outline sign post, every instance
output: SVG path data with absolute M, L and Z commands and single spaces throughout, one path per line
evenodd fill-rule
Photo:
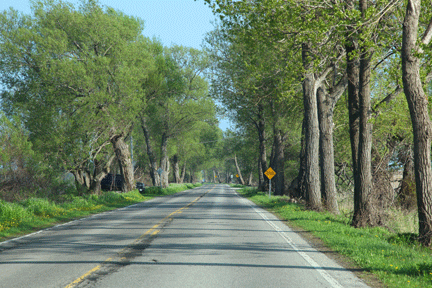
M 163 172 L 163 169 L 161 168 L 160 167 L 157 171 L 158 175 L 159 173 L 160 186 L 162 189 L 162 181 L 161 176 Z
M 276 174 L 276 173 L 270 166 L 269 169 L 264 172 L 264 173 L 267 177 L 269 180 L 269 198 L 271 195 L 271 180 Z

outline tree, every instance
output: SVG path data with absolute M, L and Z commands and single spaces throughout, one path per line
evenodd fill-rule
M 317 95 L 319 124 L 320 130 L 320 156 L 321 188 L 322 194 L 325 204 L 327 210 L 335 214 L 339 214 L 339 210 L 336 195 L 337 195 L 334 171 L 335 171 L 334 162 L 333 128 L 333 117 L 335 106 L 342 94 L 345 90 L 347 85 L 347 78 L 343 77 L 338 84 L 331 87 L 331 91 L 329 93 L 324 85 L 318 88 Z
M 432 130 L 431 123 L 428 111 L 428 102 L 423 88 L 423 84 L 420 72 L 421 64 L 421 57 L 424 52 L 425 46 L 429 44 L 432 38 L 432 17 L 429 17 L 429 22 L 423 34 L 419 40 L 419 29 L 422 5 L 420 0 L 409 0 L 406 7 L 406 12 L 403 27 L 403 36 L 401 56 L 402 58 L 402 76 L 404 87 L 404 92 L 408 102 L 413 129 L 414 139 L 414 158 L 417 199 L 419 223 L 419 240 L 424 245 L 429 247 L 432 243 L 432 187 L 431 152 L 431 136 Z
M 298 107 L 292 107 L 293 102 L 287 90 L 287 86 L 291 84 L 288 74 L 288 70 L 284 67 L 287 60 L 283 51 L 275 50 L 271 43 L 257 42 L 253 33 L 245 33 L 230 30 L 226 32 L 221 26 L 207 36 L 208 48 L 213 59 L 212 96 L 223 104 L 226 108 L 233 122 L 237 123 L 238 128 L 250 131 L 249 127 L 254 127 L 258 140 L 259 151 L 256 157 L 258 166 L 259 189 L 268 191 L 268 179 L 263 174 L 268 168 L 268 149 L 275 140 L 279 140 L 279 144 L 272 147 L 279 148 L 278 153 L 272 153 L 270 157 L 271 165 L 280 166 L 282 170 L 277 175 L 275 181 L 281 184 L 276 186 L 278 194 L 283 194 L 285 189 L 283 173 L 283 152 L 285 137 L 288 129 L 285 120 Z M 281 137 L 272 137 L 271 133 L 278 133 Z
M 179 46 L 174 46 L 164 50 L 160 48 L 157 52 L 159 59 L 156 74 L 151 77 L 151 88 L 147 94 L 148 102 L 148 106 L 144 113 L 141 114 L 141 123 L 146 139 L 148 154 L 151 143 L 150 138 L 158 139 L 160 144 L 160 167 L 163 171 L 160 180 L 163 187 L 168 187 L 168 178 L 170 166 L 169 161 L 170 156 L 168 153 L 169 145 L 169 141 L 173 138 L 194 128 L 195 124 L 201 121 L 214 122 L 214 102 L 208 97 L 207 90 L 207 82 L 202 78 L 204 70 L 208 67 L 208 59 L 205 53 L 196 49 Z M 151 171 L 155 171 L 156 160 L 151 151 L 149 157 L 153 167 Z
M 35 190 L 43 189 L 48 187 L 38 187 L 41 183 L 40 175 L 43 170 L 38 164 L 39 157 L 32 148 L 32 144 L 29 140 L 29 136 L 20 118 L 16 115 L 10 119 L 0 111 L 0 185 L 1 183 L 0 195 L 2 199 L 9 199 L 13 200 L 19 198 L 19 193 L 22 187 Z
M 390 33 L 396 31 L 398 23 L 396 9 L 398 5 L 397 1 L 370 2 L 361 0 L 357 1 L 345 1 L 341 19 L 349 29 L 344 30 L 347 62 L 346 70 L 348 78 L 348 88 L 350 133 L 354 180 L 354 209 L 352 225 L 356 227 L 374 226 L 382 224 L 382 216 L 383 208 L 379 199 L 383 198 L 385 191 L 378 186 L 374 187 L 374 183 L 380 182 L 380 174 L 374 165 L 374 156 L 372 152 L 373 134 L 372 136 L 373 124 L 372 95 L 373 75 L 374 69 L 384 69 L 379 66 L 391 59 L 397 49 L 397 34 Z M 393 97 L 386 97 L 388 102 Z
M 8 87 L 10 93 L 4 94 L 11 102 L 22 103 L 24 109 L 35 110 L 39 103 L 47 105 L 53 113 L 47 116 L 60 118 L 64 115 L 76 125 L 83 127 L 87 136 L 93 133 L 107 137 L 121 165 L 125 182 L 124 191 L 134 190 L 133 171 L 128 147 L 124 140 L 129 133 L 136 114 L 143 107 L 142 84 L 153 67 L 153 62 L 148 47 L 148 40 L 141 36 L 143 25 L 142 21 L 125 15 L 110 8 L 103 10 L 96 1 L 89 0 L 76 10 L 70 3 L 48 1 L 35 3 L 32 8 L 34 16 L 23 16 L 14 11 L 4 12 L 1 18 L 2 32 L 0 68 L 2 72 L 2 83 Z

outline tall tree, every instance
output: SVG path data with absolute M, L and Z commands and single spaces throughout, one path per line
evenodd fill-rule
M 352 225 L 358 227 L 364 227 L 368 225 L 376 225 L 376 220 L 373 212 L 372 189 L 371 144 L 372 146 L 372 125 L 370 121 L 371 113 L 371 92 L 370 88 L 371 84 L 371 64 L 373 52 L 371 47 L 364 41 L 362 41 L 359 50 L 360 55 L 359 82 L 359 136 L 357 164 L 357 172 L 354 176 L 357 180 L 358 189 L 354 190 L 358 193 L 354 193 L 354 212 Z M 368 0 L 359 0 L 359 6 L 362 20 L 365 21 L 368 7 Z M 367 32 L 361 30 L 359 34 L 366 38 Z
M 419 29 L 422 5 L 420 0 L 409 0 L 407 3 L 405 17 L 403 25 L 403 36 L 401 56 L 402 58 L 402 77 L 404 86 L 404 90 L 409 106 L 413 129 L 414 139 L 414 160 L 418 210 L 419 224 L 419 241 L 429 247 L 432 243 L 432 185 L 431 154 L 431 140 L 432 130 L 431 123 L 428 111 L 428 101 L 423 88 L 423 84 L 420 72 L 421 68 L 421 57 L 424 52 L 424 47 L 429 44 L 432 38 L 432 17 L 429 16 L 429 20 L 423 35 L 419 37 Z
M 89 0 L 76 9 L 71 4 L 59 1 L 46 1 L 36 2 L 33 6 L 33 16 L 19 16 L 14 10 L 1 15 L 2 34 L 1 49 L 2 57 L 0 68 L 3 73 L 3 82 L 12 91 L 8 95 L 16 102 L 27 103 L 24 108 L 32 110 L 34 106 L 48 104 L 58 118 L 67 113 L 76 125 L 84 127 L 88 135 L 94 134 L 106 135 L 123 169 L 124 182 L 123 191 L 134 190 L 133 170 L 128 147 L 124 140 L 128 133 L 138 111 L 144 104 L 141 95 L 143 82 L 154 65 L 148 47 L 148 40 L 141 36 L 143 25 L 142 21 L 125 15 L 110 8 L 103 9 L 96 1 Z
M 179 46 L 172 47 L 159 51 L 158 71 L 156 71 L 157 76 L 151 76 L 152 84 L 147 96 L 148 100 L 148 106 L 143 114 L 141 114 L 141 123 L 147 139 L 152 138 L 159 141 L 159 166 L 162 170 L 160 177 L 161 185 L 167 188 L 170 169 L 169 141 L 175 137 L 192 129 L 197 122 L 204 121 L 214 121 L 214 102 L 208 97 L 207 90 L 207 83 L 203 77 L 204 71 L 209 66 L 208 59 L 205 53 L 196 49 Z M 147 149 L 150 148 L 148 140 Z M 154 159 L 149 153 L 149 158 Z M 151 164 L 156 162 L 151 160 Z M 156 167 L 152 167 L 153 172 Z
M 324 200 L 326 209 L 335 214 L 339 214 L 339 210 L 337 200 L 337 195 L 335 179 L 333 133 L 333 118 L 335 106 L 342 94 L 345 90 L 347 85 L 347 78 L 343 77 L 337 85 L 333 85 L 330 91 L 323 85 L 319 87 L 317 92 L 318 112 L 320 132 L 320 162 L 321 184 L 322 195 Z

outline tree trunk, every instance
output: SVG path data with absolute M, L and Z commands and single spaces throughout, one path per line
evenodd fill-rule
M 190 173 L 189 177 L 190 175 L 189 179 L 189 183 L 194 183 L 195 181 L 195 176 L 193 171 L 191 170 L 190 169 Z
M 216 172 L 217 171 L 213 170 L 213 181 L 211 182 L 216 183 L 217 175 L 216 176 Z
M 120 169 L 119 174 L 123 177 L 124 177 L 124 173 L 123 168 L 119 159 L 117 159 L 118 163 L 119 171 Z M 114 180 L 116 177 L 117 172 L 112 174 L 114 174 Z
M 180 182 L 178 183 L 184 183 L 184 181 L 186 173 L 186 163 L 184 163 L 181 174 L 180 178 Z
M 348 30 L 345 48 L 346 49 L 347 65 L 346 69 L 348 81 L 348 96 L 349 128 L 352 162 L 352 166 L 354 178 L 354 195 L 359 195 L 359 178 L 355 176 L 358 174 L 358 159 L 359 151 L 358 153 L 359 141 L 359 67 L 359 62 L 357 56 L 355 55 L 356 49 L 356 43 L 352 35 L 353 29 Z M 347 1 L 348 9 L 354 9 L 352 1 Z
M 90 190 L 91 188 L 91 183 L 93 178 L 90 172 L 86 166 L 88 165 L 83 164 L 85 165 L 81 165 L 81 167 L 75 167 L 77 168 L 71 171 L 71 172 L 74 176 L 76 189 L 79 191 L 86 190 Z M 96 164 L 97 160 L 95 160 Z
M 383 213 L 379 211 L 386 211 L 394 202 L 395 196 L 394 189 L 391 182 L 392 172 L 390 172 L 388 168 L 391 162 L 397 145 L 401 140 L 395 137 L 389 137 L 386 142 L 386 152 L 383 154 L 379 153 L 378 149 L 374 142 L 372 146 L 372 164 L 373 190 L 374 208 L 377 212 L 378 220 L 380 220 Z M 381 220 L 379 224 L 381 224 Z
M 354 177 L 354 195 L 359 195 L 359 178 L 355 175 L 358 175 L 359 135 L 360 118 L 359 81 L 359 62 L 358 58 L 355 54 L 357 49 L 357 41 L 355 41 L 353 35 L 354 29 L 350 26 L 347 33 L 346 46 L 345 44 L 347 59 L 347 65 L 348 89 L 348 98 L 349 120 L 349 126 L 351 149 L 353 173 Z M 352 10 L 355 8 L 352 0 L 347 0 L 347 10 Z
M 431 147 L 430 141 L 432 133 L 430 119 L 428 113 L 428 100 L 423 89 L 420 74 L 420 58 L 417 54 L 423 52 L 418 45 L 418 33 L 421 4 L 421 0 L 408 0 L 407 8 L 403 26 L 403 34 L 401 58 L 402 58 L 402 76 L 404 87 L 404 92 L 406 96 L 409 107 L 413 129 L 414 141 L 414 159 L 416 187 L 419 223 L 419 241 L 426 246 L 430 246 L 432 241 L 432 182 L 431 159 L 430 151 Z M 427 45 L 430 41 L 430 29 L 426 29 L 426 33 L 423 37 L 421 43 Z
M 332 213 L 339 214 L 337 199 L 337 194 L 335 180 L 334 155 L 333 140 L 333 112 L 337 99 L 332 98 L 332 96 L 327 94 L 323 86 L 321 86 L 317 92 L 318 109 L 320 132 L 320 155 L 321 187 L 326 209 Z M 339 98 L 342 93 L 340 93 Z
M 403 158 L 404 165 L 403 176 L 400 187 L 399 198 L 399 202 L 401 206 L 405 209 L 409 210 L 413 210 L 417 206 L 416 195 L 415 172 L 414 165 L 414 161 L 411 149 L 409 149 L 405 154 Z
M 162 134 L 161 149 L 161 154 L 160 167 L 163 170 L 160 176 L 161 178 L 161 186 L 166 189 L 169 185 L 168 179 L 169 171 L 169 167 L 168 150 L 167 152 L 168 144 L 168 138 L 165 132 Z
M 114 129 L 111 129 L 110 134 L 110 141 L 113 146 L 115 154 L 123 170 L 123 184 L 122 191 L 127 192 L 135 189 L 134 180 L 134 173 L 131 160 L 129 148 L 125 141 L 123 134 L 118 134 L 114 132 Z
M 262 104 L 258 104 L 258 117 L 259 119 L 257 125 L 257 129 L 259 141 L 259 153 L 260 157 L 259 162 L 261 165 L 261 171 L 264 173 L 267 169 L 266 143 L 265 124 L 264 113 L 264 109 Z M 262 174 L 262 179 L 261 186 L 259 188 L 260 191 L 266 191 L 268 186 L 268 179 Z
M 253 182 L 253 172 L 250 172 L 247 183 L 245 184 L 248 186 L 252 186 Z
M 359 131 L 358 162 L 357 172 L 354 176 L 357 180 L 358 189 L 355 189 L 354 200 L 354 208 L 352 225 L 357 228 L 377 225 L 379 221 L 376 209 L 376 198 L 373 194 L 372 179 L 372 165 L 371 158 L 372 136 L 372 125 L 370 121 L 371 116 L 370 89 L 371 63 L 372 53 L 370 47 L 361 47 L 359 79 Z M 360 0 L 360 10 L 364 19 L 367 8 L 367 0 Z
M 285 163 L 284 150 L 283 139 L 281 131 L 279 129 L 275 129 L 274 141 L 273 150 L 272 154 L 273 154 L 271 165 L 272 169 L 277 173 L 272 179 L 272 187 L 274 187 L 274 195 L 283 195 L 285 191 L 284 179 L 284 161 Z
M 87 189 L 90 189 L 91 185 L 92 177 L 91 172 L 87 169 L 86 169 L 83 171 L 84 175 L 84 184 Z
M 93 192 L 93 193 L 97 195 L 101 194 L 101 182 L 104 177 L 110 172 L 111 165 L 115 158 L 115 157 L 114 153 L 113 155 L 109 157 L 108 161 L 106 161 L 103 165 L 100 161 L 94 160 L 95 166 L 92 179 L 91 181 L 90 188 Z
M 238 164 L 236 155 L 234 155 L 234 159 L 237 173 L 239 175 L 238 179 L 239 177 L 239 181 L 241 185 L 245 185 L 245 183 L 242 176 L 240 168 Z M 227 183 L 229 182 L 228 180 Z
M 85 187 L 87 188 L 85 184 L 86 184 L 85 180 L 84 171 L 83 169 L 75 169 L 70 172 L 74 175 L 75 181 L 75 186 L 78 192 L 79 191 L 83 191 L 81 190 Z
M 178 155 L 176 153 L 173 157 L 172 163 L 173 169 L 174 183 L 180 183 L 180 172 L 178 159 Z
M 312 70 L 311 53 L 309 43 L 302 43 L 302 58 L 305 71 L 303 83 L 303 98 L 304 108 L 305 130 L 305 161 L 306 167 L 305 176 L 306 180 L 305 184 L 307 205 L 309 209 L 318 211 L 322 209 L 320 185 L 319 160 L 319 129 L 316 92 L 317 90 L 315 76 Z
M 258 189 L 262 191 L 260 187 L 264 187 L 265 186 L 264 181 L 264 171 L 262 171 L 261 158 L 261 154 L 260 156 L 259 154 L 257 163 L 258 165 Z
M 141 118 L 141 125 L 145 139 L 146 145 L 147 154 L 149 159 L 150 171 L 150 176 L 152 180 L 152 184 L 153 186 L 157 186 L 159 182 L 159 176 L 157 172 L 157 165 L 153 150 L 151 145 L 150 138 L 150 134 L 146 124 L 145 119 L 142 115 Z
M 305 119 L 303 119 L 302 124 L 302 133 L 301 142 L 300 161 L 299 159 L 300 164 L 299 171 L 297 176 L 290 184 L 289 189 L 290 197 L 294 198 L 301 199 L 301 198 L 306 199 L 305 183 L 306 181 L 306 164 L 305 159 L 306 161 L 305 152 L 306 154 L 305 145 Z

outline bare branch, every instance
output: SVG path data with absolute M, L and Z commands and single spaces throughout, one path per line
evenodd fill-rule
M 428 45 L 432 38 L 432 18 L 431 18 L 427 28 L 421 40 L 421 41 L 424 45 Z
M 390 93 L 382 100 L 377 104 L 375 106 L 372 110 L 377 115 L 379 114 L 379 110 L 384 103 L 386 104 L 390 103 L 393 99 L 395 99 L 397 95 L 401 93 L 403 90 L 403 88 L 399 85 L 397 85 L 397 86 L 394 91 L 393 91 Z

